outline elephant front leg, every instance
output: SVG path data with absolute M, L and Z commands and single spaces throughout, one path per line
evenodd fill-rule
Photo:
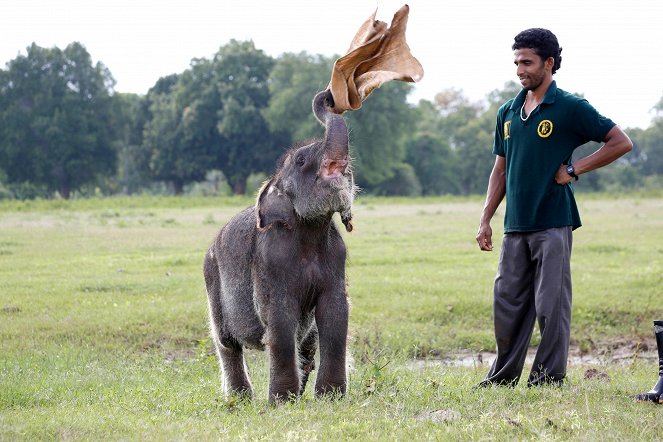
M 296 340 L 296 331 L 297 319 L 279 309 L 275 314 L 270 315 L 266 342 L 269 353 L 269 403 L 280 402 L 293 398 L 299 394 L 300 388 Z
M 346 355 L 348 320 L 348 304 L 346 295 L 344 291 L 340 291 L 336 294 L 326 294 L 320 297 L 316 309 L 316 322 L 318 330 L 320 355 L 320 366 L 316 380 L 315 391 L 318 396 L 330 393 L 345 394 L 346 390 Z

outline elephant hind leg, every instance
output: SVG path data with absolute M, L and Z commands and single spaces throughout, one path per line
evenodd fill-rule
M 223 385 L 224 390 L 227 395 L 231 394 L 243 396 L 252 397 L 253 392 L 244 357 L 243 347 L 232 337 L 218 333 L 219 327 L 214 323 L 216 319 L 212 319 L 212 333 L 214 342 L 222 371 Z
M 221 303 L 221 285 L 218 265 L 214 255 L 211 250 L 206 256 L 204 264 L 204 275 L 208 295 L 210 332 L 216 349 L 222 371 L 225 394 L 229 393 L 252 396 L 252 387 L 248 376 L 244 359 L 242 346 L 233 338 L 227 332 L 223 322 L 223 311 Z
M 252 386 L 248 375 L 243 353 L 243 349 L 240 344 L 235 343 L 227 346 L 222 344 L 229 342 L 220 343 L 217 349 L 220 359 L 223 376 L 224 391 L 228 394 L 251 397 L 253 393 Z
M 299 396 L 303 394 L 310 374 L 315 368 L 315 354 L 317 350 L 317 341 L 318 337 L 317 333 L 317 329 L 314 325 L 309 331 L 306 337 L 301 343 L 299 347 L 299 364 L 302 376 L 301 377 L 301 384 L 299 392 Z

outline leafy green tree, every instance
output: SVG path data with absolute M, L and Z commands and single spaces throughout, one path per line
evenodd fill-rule
M 27 54 L 19 56 L 8 63 L 8 69 L 0 72 L 0 159 L 9 182 L 18 185 L 28 182 L 59 193 L 63 198 L 69 198 L 72 191 L 115 171 L 116 154 L 113 148 L 113 138 L 111 95 L 114 81 L 108 69 L 101 63 L 93 64 L 89 52 L 79 43 L 73 42 L 63 50 L 58 48 L 46 49 L 33 44 L 27 48 Z
M 204 59 L 195 59 L 188 70 L 179 75 L 161 79 L 148 94 L 150 119 L 145 126 L 143 143 L 149 154 L 149 166 L 154 179 L 171 183 L 176 194 L 182 193 L 185 184 L 204 179 L 207 171 L 213 169 L 218 162 L 221 140 L 216 127 L 220 103 L 212 62 Z
M 412 166 L 421 186 L 422 194 L 427 195 L 450 194 L 458 194 L 460 190 L 457 175 L 457 160 L 447 141 L 435 134 L 421 133 L 409 141 L 406 146 L 407 153 L 406 160 Z
M 509 100 L 516 97 L 521 90 L 521 85 L 514 81 L 509 81 L 504 84 L 503 89 L 497 89 L 490 92 L 487 96 L 489 107 L 489 111 L 495 113 L 495 117 L 497 114 L 497 110 L 505 103 Z
M 634 150 L 639 154 L 639 160 L 638 168 L 641 174 L 646 176 L 655 175 L 663 175 L 663 118 L 659 119 L 655 119 L 647 129 L 628 133 L 633 137 L 633 140 L 636 147 Z
M 489 176 L 496 158 L 492 152 L 492 145 L 494 137 L 494 121 L 484 116 L 484 118 L 477 118 L 470 120 L 456 131 L 456 153 L 458 157 L 458 179 L 462 195 L 485 193 Z
M 145 126 L 143 145 L 150 151 L 150 169 L 155 179 L 172 183 L 176 193 L 182 192 L 186 183 L 203 180 L 207 172 L 214 169 L 222 171 L 235 193 L 242 194 L 246 191 L 246 180 L 252 173 L 261 172 L 272 166 L 279 152 L 275 146 L 282 144 L 284 136 L 273 136 L 263 115 L 269 101 L 268 79 L 274 60 L 257 49 L 252 42 L 233 41 L 221 47 L 212 60 L 202 59 L 193 60 L 190 68 L 175 78 L 165 78 L 148 93 L 150 119 Z
M 480 104 L 463 100 L 450 117 L 455 128 L 452 141 L 458 158 L 458 175 L 462 194 L 481 194 L 486 192 L 489 176 L 495 160 L 495 156 L 492 152 L 497 113 L 498 109 L 507 101 L 513 98 L 520 92 L 521 88 L 517 83 L 511 81 L 504 84 L 502 89 L 495 90 L 487 95 L 487 109 L 483 110 Z M 459 116 L 465 121 L 464 125 L 459 119 Z
M 390 178 L 382 182 L 373 192 L 378 195 L 399 196 L 420 196 L 422 193 L 421 185 L 414 169 L 410 164 L 403 162 L 393 166 L 393 176 Z
M 407 83 L 397 82 L 391 82 L 374 91 L 364 102 L 361 109 L 347 113 L 347 119 L 350 130 L 352 153 L 355 158 L 355 177 L 359 186 L 370 191 L 380 193 L 379 188 L 380 184 L 393 178 L 397 169 L 405 162 L 405 143 L 414 131 L 415 112 L 406 101 L 407 95 L 413 87 Z
M 146 105 L 147 101 L 146 97 L 135 94 L 116 93 L 112 98 L 113 106 L 113 125 L 116 129 L 117 136 L 116 143 L 118 155 L 117 173 L 115 178 L 120 191 L 127 194 L 131 194 L 137 192 L 148 184 L 149 176 L 149 152 L 143 148 L 143 129 L 147 121 Z
M 653 108 L 656 112 L 657 116 L 656 114 L 655 120 L 663 118 L 663 95 L 661 98 Z
M 173 183 L 175 193 L 181 193 L 187 177 L 177 165 L 178 159 L 184 157 L 185 152 L 182 148 L 181 139 L 181 127 L 180 123 L 182 110 L 177 108 L 174 93 L 166 93 L 156 94 L 150 98 L 150 112 L 152 117 L 144 127 L 144 143 L 146 148 L 150 153 L 150 169 L 155 179 Z
M 663 96 L 653 108 L 656 113 L 649 127 L 644 130 L 637 130 L 628 133 L 634 141 L 637 156 L 638 168 L 641 173 L 646 176 L 663 175 Z
M 480 116 L 484 109 L 484 104 L 480 102 L 472 102 L 463 94 L 462 90 L 452 88 L 443 90 L 436 95 L 433 102 L 440 116 L 437 130 L 447 138 L 451 147 L 455 149 L 458 143 L 457 138 L 458 134 L 458 130 L 471 121 L 475 120 Z
M 214 149 L 218 147 L 218 135 L 214 129 L 215 121 L 212 111 L 211 126 L 205 130 L 203 126 L 206 120 L 209 124 L 210 116 L 203 109 L 199 102 L 187 102 L 181 99 L 185 92 L 182 83 L 178 82 L 170 94 L 157 94 L 152 99 L 150 110 L 153 118 L 146 124 L 144 134 L 144 142 L 150 149 L 150 169 L 155 179 L 172 183 L 175 194 L 181 194 L 185 184 L 204 179 L 206 171 L 214 168 L 214 160 L 216 156 Z
M 441 169 L 440 173 L 454 179 L 455 187 L 454 191 L 464 194 L 485 192 L 485 186 L 495 158 L 492 153 L 492 143 L 495 124 L 496 107 L 494 112 L 490 109 L 486 113 L 483 102 L 474 103 L 467 99 L 461 90 L 451 88 L 444 90 L 437 94 L 433 102 L 422 101 L 419 107 L 424 117 L 418 126 L 427 133 L 434 134 L 441 140 L 443 146 L 448 146 L 452 152 L 453 162 L 446 165 L 447 169 Z
M 272 133 L 282 132 L 287 134 L 290 142 L 321 136 L 321 126 L 314 116 L 311 109 L 312 100 L 317 92 L 325 89 L 329 81 L 333 60 L 320 55 L 314 56 L 304 52 L 297 54 L 288 53 L 281 55 L 276 61 L 269 78 L 269 89 L 271 96 L 269 105 L 264 114 Z
M 280 152 L 279 145 L 284 141 L 283 137 L 274 137 L 263 114 L 269 103 L 270 96 L 268 82 L 270 72 L 274 64 L 274 60 L 256 48 L 251 41 L 244 42 L 232 41 L 220 48 L 213 60 L 214 77 L 221 105 L 217 115 L 218 122 L 216 127 L 221 137 L 221 150 L 220 167 L 236 194 L 244 194 L 246 190 L 246 181 L 251 173 L 262 171 L 272 167 Z

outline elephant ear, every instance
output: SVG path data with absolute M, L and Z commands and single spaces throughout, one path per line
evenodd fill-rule
M 286 194 L 279 189 L 273 179 L 264 183 L 259 192 L 256 207 L 257 228 L 260 230 L 266 230 L 278 223 L 289 229 L 293 229 L 295 222 L 295 213 L 293 204 Z

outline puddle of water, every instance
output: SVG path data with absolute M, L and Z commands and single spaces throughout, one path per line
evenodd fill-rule
M 423 369 L 432 366 L 466 367 L 477 368 L 477 367 L 486 368 L 490 367 L 497 355 L 491 352 L 457 352 L 441 358 L 415 359 L 408 361 L 407 366 L 413 369 Z M 596 355 L 588 354 L 581 355 L 579 351 L 573 350 L 570 352 L 568 361 L 570 365 L 601 365 L 624 364 L 630 363 L 637 359 L 648 361 L 654 361 L 658 360 L 658 356 L 653 352 L 648 352 L 636 351 L 632 348 L 618 348 L 607 354 Z M 525 364 L 532 364 L 537 349 L 529 349 Z

